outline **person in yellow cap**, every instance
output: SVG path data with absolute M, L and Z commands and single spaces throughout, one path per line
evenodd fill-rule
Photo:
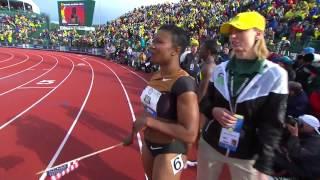
M 199 41 L 193 38 L 191 38 L 191 40 L 190 45 L 196 47 L 200 46 L 199 45 Z
M 285 117 L 288 92 L 288 76 L 286 71 L 278 65 L 266 59 L 269 54 L 265 43 L 264 34 L 266 22 L 265 18 L 257 12 L 245 12 L 239 14 L 221 26 L 220 32 L 228 36 L 232 50 L 230 60 L 219 64 L 212 73 L 206 95 L 200 102 L 200 112 L 206 116 L 208 120 L 203 128 L 199 142 L 197 176 L 197 180 L 209 180 L 218 179 L 224 165 L 228 165 L 232 179 L 241 179 L 254 180 L 269 179 L 266 174 L 270 175 L 274 174 L 272 169 L 275 156 L 274 152 L 280 142 L 283 129 L 283 124 Z
M 196 79 L 198 78 L 200 70 L 198 54 L 197 55 L 199 45 L 199 41 L 194 38 L 191 38 L 190 42 L 191 48 L 191 52 L 187 54 L 183 60 L 182 61 L 181 65 L 182 69 L 184 69 L 190 75 Z

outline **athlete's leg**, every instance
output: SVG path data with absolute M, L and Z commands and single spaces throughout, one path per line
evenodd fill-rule
M 183 164 L 179 161 L 178 154 L 172 153 L 168 153 L 170 154 L 160 154 L 155 157 L 154 162 L 153 171 L 152 180 L 179 180 L 183 169 L 183 165 L 186 161 L 186 156 L 182 154 L 182 158 Z M 174 168 L 178 171 L 180 171 L 178 173 L 174 174 Z M 171 164 L 171 160 L 175 161 L 175 165 L 173 165 Z
M 143 165 L 145 172 L 147 175 L 149 180 L 153 179 L 152 178 L 152 173 L 154 157 L 152 155 L 145 142 L 144 141 L 142 148 L 142 157 Z

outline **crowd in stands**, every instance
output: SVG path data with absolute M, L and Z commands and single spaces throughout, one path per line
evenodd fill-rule
M 250 10 L 256 10 L 263 14 L 267 19 L 267 29 L 265 34 L 268 46 L 271 51 L 283 55 L 290 56 L 290 51 L 295 53 L 308 45 L 311 41 L 320 40 L 320 20 L 319 16 L 320 12 L 319 4 L 319 0 L 305 0 L 301 1 L 289 0 L 240 0 L 236 1 L 230 0 L 223 0 L 211 1 L 203 0 L 189 1 L 183 0 L 179 3 L 168 3 L 149 6 L 143 6 L 132 11 L 104 25 L 98 27 L 92 32 L 80 33 L 75 30 L 60 30 L 56 29 L 48 31 L 44 31 L 41 35 L 35 42 L 52 46 L 69 46 L 91 48 L 101 48 L 105 47 L 109 55 L 118 51 L 127 51 L 128 48 L 135 52 L 144 52 L 152 41 L 153 36 L 161 24 L 172 23 L 187 30 L 193 38 L 202 43 L 205 39 L 215 39 L 221 46 L 221 53 L 225 46 L 228 48 L 228 40 L 217 32 L 221 24 L 240 12 Z M 39 25 L 39 21 L 35 23 L 33 19 L 24 19 L 24 17 L 20 17 L 20 23 L 26 24 L 25 28 L 19 28 L 19 35 L 12 35 L 20 38 L 24 36 L 24 31 L 32 32 L 36 27 L 32 24 Z M 12 21 L 8 23 L 14 25 L 19 22 Z M 320 47 L 315 47 L 317 51 Z
M 250 0 L 246 0 L 232 1 L 228 0 L 212 1 L 199 0 L 197 1 L 183 1 L 178 4 L 171 3 L 138 8 L 110 23 L 105 27 L 106 35 L 106 39 L 112 42 L 116 45 L 129 46 L 135 49 L 144 48 L 152 41 L 152 36 L 161 24 L 169 23 L 173 23 L 188 30 L 192 37 L 200 41 L 210 38 L 214 38 L 222 44 L 226 44 L 226 39 L 220 36 L 217 30 L 220 25 L 239 12 L 249 10 L 256 10 L 264 14 L 268 21 L 266 36 L 269 46 L 272 51 L 280 52 L 287 43 L 295 43 L 306 45 L 311 40 L 319 40 L 320 34 L 319 2 L 314 0 L 308 1 L 266 0 L 260 0 L 256 1 Z M 286 43 L 283 43 L 286 39 Z
M 42 28 L 46 27 L 46 23 L 47 21 L 45 17 L 39 17 L 34 15 L 26 16 L 28 15 L 17 14 L 13 15 L 9 15 L 5 13 L 0 13 L 0 22 L 1 26 L 0 35 L 0 43 L 3 44 L 7 44 L 11 45 L 14 43 L 20 44 L 25 43 L 31 43 L 32 39 L 32 34 L 36 32 L 41 28 Z
M 104 26 L 106 49 L 110 54 L 110 58 L 121 61 L 127 57 L 136 56 L 140 64 L 146 69 L 150 62 L 148 60 L 150 56 L 148 47 L 152 42 L 153 35 L 157 32 L 157 28 L 163 24 L 172 23 L 188 30 L 192 38 L 190 46 L 181 59 L 181 66 L 191 75 L 201 82 L 201 70 L 205 63 L 199 57 L 197 50 L 207 39 L 213 39 L 217 45 L 216 64 L 229 60 L 231 50 L 227 39 L 218 33 L 220 25 L 241 11 L 256 10 L 263 14 L 267 20 L 267 29 L 265 33 L 266 42 L 271 53 L 268 59 L 280 65 L 288 72 L 289 82 L 289 95 L 287 113 L 287 119 L 293 118 L 295 122 L 305 123 L 314 128 L 317 133 L 312 129 L 311 134 L 296 137 L 291 125 L 287 125 L 291 135 L 281 146 L 278 156 L 285 159 L 276 163 L 282 171 L 274 176 L 293 176 L 301 178 L 319 176 L 311 173 L 319 172 L 318 165 L 320 148 L 314 147 L 319 141 L 319 136 L 320 102 L 320 62 L 319 47 L 308 47 L 310 40 L 320 42 L 320 5 L 319 1 L 261 0 L 217 1 L 200 1 L 183 1 L 178 4 L 164 4 L 138 8 L 114 21 Z M 292 51 L 292 46 L 300 46 L 299 50 Z M 127 64 L 133 64 L 129 57 Z M 143 52 L 137 55 L 132 52 Z
M 32 39 L 30 35 L 43 27 L 46 22 L 45 17 L 31 16 L 27 16 L 18 14 L 11 16 L 4 13 L 0 14 L 1 31 L 0 32 L 0 42 L 5 43 L 12 44 L 15 39 L 15 43 L 34 43 L 51 45 L 52 46 L 69 46 L 83 48 L 105 48 L 108 57 L 147 71 L 152 71 L 158 69 L 150 63 L 150 54 L 147 47 L 152 43 L 153 36 L 156 32 L 158 27 L 163 24 L 172 23 L 187 30 L 192 40 L 192 46 L 197 46 L 207 39 L 213 39 L 217 42 L 219 56 L 218 61 L 221 62 L 228 60 L 229 56 L 229 48 L 228 39 L 220 34 L 218 30 L 222 23 L 228 20 L 236 14 L 243 11 L 258 11 L 266 17 L 267 21 L 265 36 L 269 48 L 271 52 L 269 59 L 281 64 L 289 73 L 289 79 L 298 81 L 311 97 L 315 97 L 314 90 L 320 87 L 319 71 L 319 67 L 313 68 L 315 63 L 311 63 L 312 60 L 319 61 L 320 44 L 312 50 L 313 53 L 304 55 L 292 56 L 292 46 L 297 46 L 306 47 L 311 40 L 318 40 L 320 43 L 320 0 L 304 0 L 300 1 L 294 0 L 221 0 L 211 1 L 203 0 L 189 1 L 183 0 L 179 3 L 167 3 L 149 6 L 143 6 L 134 10 L 103 26 L 97 27 L 95 31 L 80 34 L 77 30 L 43 30 L 38 37 Z M 199 58 L 195 58 L 194 67 L 199 67 L 201 63 Z M 307 61 L 308 65 L 300 64 L 301 61 Z M 293 52 L 298 55 L 301 51 Z
M 220 48 L 219 52 L 222 61 L 226 60 L 228 56 L 229 47 L 227 38 L 219 34 L 218 30 L 221 24 L 239 12 L 250 10 L 256 10 L 262 13 L 267 19 L 267 29 L 265 34 L 268 47 L 274 56 L 287 56 L 294 59 L 293 54 L 299 54 L 304 46 L 305 47 L 312 41 L 319 43 L 320 37 L 320 22 L 319 13 L 320 15 L 319 1 L 312 0 L 306 1 L 268 0 L 246 0 L 232 1 L 228 0 L 212 1 L 199 0 L 195 1 L 182 1 L 178 4 L 170 3 L 137 8 L 132 11 L 109 23 L 97 31 L 103 31 L 105 35 L 102 37 L 105 44 L 106 51 L 112 58 L 121 59 L 132 56 L 139 57 L 135 52 L 143 52 L 148 58 L 148 45 L 152 43 L 152 38 L 160 25 L 168 23 L 172 23 L 187 30 L 193 39 L 201 43 L 206 39 L 215 39 Z M 139 64 L 144 64 L 144 59 L 135 58 Z M 319 51 L 320 45 L 316 45 L 315 50 Z

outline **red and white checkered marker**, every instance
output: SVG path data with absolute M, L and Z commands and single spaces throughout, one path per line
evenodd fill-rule
M 96 155 L 110 150 L 121 146 L 124 146 L 124 142 L 121 142 L 121 143 L 105 148 L 102 149 L 94 152 L 77 158 L 50 168 L 48 168 L 39 172 L 35 173 L 38 175 L 44 173 L 45 173 L 46 177 L 49 177 L 49 179 L 54 180 L 60 179 L 63 176 L 69 173 L 79 167 L 79 161 L 83 160 Z
M 79 167 L 79 165 L 78 160 L 73 160 L 75 161 L 72 161 L 57 167 L 51 170 L 47 171 L 47 175 L 48 179 L 54 180 L 58 180 L 59 179 L 63 176 L 70 173 L 72 171 L 73 171 Z

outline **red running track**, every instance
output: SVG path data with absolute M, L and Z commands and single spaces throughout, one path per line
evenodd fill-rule
M 133 120 L 143 111 L 139 101 L 139 96 L 150 75 L 132 71 L 128 68 L 103 59 L 89 56 L 52 52 L 29 50 L 0 48 L 0 106 L 1 110 L 0 117 L 0 179 L 9 180 L 46 178 L 44 174 L 36 177 L 35 173 L 42 170 L 109 146 L 117 144 L 129 134 Z M 78 169 L 64 177 L 67 179 L 75 180 L 82 179 L 106 179 L 125 180 L 129 179 L 140 180 L 145 179 L 143 168 L 140 159 L 140 153 L 138 141 L 134 145 L 127 147 L 120 147 L 82 161 Z M 196 168 L 188 168 L 183 174 L 182 179 L 195 179 L 196 173 Z

